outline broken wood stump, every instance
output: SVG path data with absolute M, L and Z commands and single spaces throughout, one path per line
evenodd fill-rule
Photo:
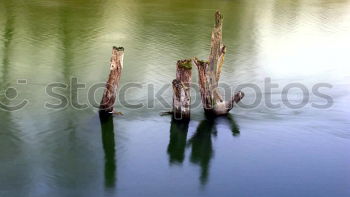
M 234 104 L 238 102 L 244 97 L 244 93 L 239 91 L 228 101 L 224 101 L 218 89 L 218 85 L 226 51 L 226 48 L 222 41 L 222 26 L 223 18 L 222 14 L 218 11 L 216 11 L 215 16 L 215 25 L 212 31 L 211 38 L 211 50 L 208 61 L 198 60 L 200 59 L 195 58 L 194 61 L 198 69 L 199 77 L 199 81 L 200 91 L 203 107 L 206 113 L 210 115 L 215 115 L 215 116 L 228 114 L 231 109 L 233 108 Z
M 192 60 L 190 59 L 184 59 L 186 60 L 181 60 L 177 61 L 176 70 L 176 79 L 174 79 L 172 83 L 173 87 L 173 113 L 174 119 L 179 120 L 189 120 L 190 118 L 190 106 L 191 102 L 190 89 L 192 77 Z
M 109 77 L 106 83 L 105 88 L 102 99 L 100 105 L 100 113 L 109 114 L 115 113 L 114 108 L 114 104 L 116 99 L 117 89 L 118 88 L 121 75 L 121 73 L 123 66 L 124 48 L 122 47 L 113 47 L 112 52 L 112 54 L 110 66 L 110 72 Z

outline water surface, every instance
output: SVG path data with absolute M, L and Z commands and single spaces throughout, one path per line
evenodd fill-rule
M 31 102 L 24 109 L 14 112 L 0 111 L 0 196 L 166 196 L 267 196 L 326 196 L 343 197 L 350 196 L 350 120 L 350 109 L 347 103 L 350 98 L 350 55 L 350 1 L 344 0 L 192 0 L 122 0 L 116 1 L 76 0 L 0 0 L 0 102 L 9 105 L 15 105 L 25 98 Z M 210 45 L 210 32 L 213 25 L 213 14 L 217 8 L 224 14 L 224 43 L 228 46 L 221 81 L 234 87 L 244 83 L 254 83 L 263 88 L 266 77 L 280 85 L 271 94 L 262 89 L 262 103 L 256 107 L 248 109 L 236 107 L 229 116 L 211 120 L 205 118 L 201 108 L 192 109 L 192 121 L 188 124 L 178 124 L 166 116 L 159 116 L 159 112 L 169 110 L 158 101 L 147 96 L 147 87 L 151 83 L 157 91 L 171 82 L 175 75 L 175 62 L 179 59 L 197 56 L 204 59 L 208 56 Z M 124 69 L 120 84 L 131 82 L 142 84 L 142 88 L 132 88 L 127 93 L 127 100 L 132 103 L 155 103 L 152 109 L 143 108 L 138 110 L 129 109 L 119 103 L 115 107 L 125 115 L 100 121 L 96 108 L 90 105 L 85 110 L 77 110 L 71 105 L 59 110 L 44 108 L 46 102 L 55 103 L 59 102 L 44 93 L 46 86 L 53 82 L 69 83 L 74 76 L 88 87 L 106 80 L 112 45 L 125 46 Z M 325 100 L 314 95 L 302 95 L 299 90 L 290 91 L 288 97 L 296 103 L 307 96 L 308 102 L 303 108 L 293 109 L 283 105 L 282 88 L 293 82 L 303 83 L 310 91 L 314 85 L 321 82 L 331 84 L 333 88 L 323 88 L 322 92 L 332 96 L 333 106 L 326 109 L 317 109 L 311 104 L 324 104 Z M 4 91 L 11 87 L 18 88 L 18 97 L 11 99 L 5 97 Z M 256 95 L 248 88 L 243 103 L 254 102 Z M 81 89 L 78 93 L 80 103 L 87 103 L 87 89 Z M 274 104 L 282 104 L 278 109 L 271 109 L 263 103 L 269 96 Z M 74 97 L 67 88 L 58 91 L 68 98 Z M 171 88 L 164 95 L 165 100 L 171 101 Z M 27 85 L 17 84 L 17 79 L 27 79 Z M 197 73 L 195 69 L 193 82 L 197 82 Z M 13 98 L 10 90 L 7 96 Z

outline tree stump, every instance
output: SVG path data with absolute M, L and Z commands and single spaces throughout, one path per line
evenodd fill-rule
M 190 59 L 186 59 L 184 60 L 180 60 L 177 62 L 176 71 L 176 79 L 174 79 L 172 83 L 173 87 L 173 111 L 174 119 L 179 120 L 189 120 L 190 118 L 190 106 L 191 102 L 190 89 L 192 77 L 192 60 Z
M 215 16 L 215 25 L 211 35 L 211 50 L 208 61 L 203 61 L 196 58 L 195 57 L 194 62 L 198 68 L 199 78 L 199 83 L 201 96 L 203 107 L 206 113 L 210 115 L 215 115 L 215 116 L 228 114 L 231 109 L 233 108 L 234 104 L 238 102 L 244 97 L 244 93 L 239 91 L 228 101 L 224 101 L 218 89 L 218 85 L 226 51 L 226 47 L 224 45 L 222 41 L 222 26 L 223 18 L 222 14 L 218 11 L 216 11 Z
M 103 95 L 100 106 L 100 112 L 107 114 L 111 114 L 114 113 L 114 106 L 113 108 L 116 98 L 116 91 L 118 87 L 121 75 L 121 73 L 123 66 L 124 48 L 122 47 L 113 47 L 111 60 L 110 67 L 110 72 L 108 80 L 106 83 L 105 89 Z

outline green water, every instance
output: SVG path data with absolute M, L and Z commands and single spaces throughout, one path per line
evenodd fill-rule
M 340 0 L 165 0 L 0 0 L 0 102 L 13 107 L 25 99 L 30 102 L 22 109 L 13 112 L 0 110 L 0 196 L 58 196 L 120 196 L 127 197 L 150 196 L 219 196 L 260 197 L 303 196 L 350 197 L 350 109 L 347 103 L 350 98 L 350 1 Z M 156 99 L 150 97 L 148 87 L 153 86 L 156 93 L 175 78 L 175 61 L 196 56 L 205 59 L 208 55 L 210 47 L 210 34 L 213 23 L 213 14 L 217 8 L 224 14 L 223 35 L 227 50 L 221 81 L 234 87 L 243 83 L 253 83 L 263 88 L 265 77 L 280 85 L 269 94 L 263 89 L 259 96 L 263 97 L 261 104 L 253 108 L 235 107 L 230 117 L 221 117 L 215 120 L 206 120 L 200 107 L 192 109 L 192 120 L 188 125 L 175 123 L 169 116 L 159 116 L 159 112 L 170 110 Z M 47 102 L 57 104 L 58 100 L 46 95 L 45 90 L 47 85 L 54 82 L 69 83 L 73 76 L 90 88 L 93 84 L 105 81 L 109 71 L 109 59 L 113 45 L 125 47 L 124 67 L 120 84 L 131 82 L 142 85 L 128 90 L 125 97 L 131 103 L 155 103 L 151 108 L 131 109 L 118 102 L 115 107 L 125 114 L 101 122 L 96 108 L 90 105 L 79 111 L 70 102 L 65 108 L 57 110 L 45 108 Z M 332 106 L 325 109 L 316 109 L 312 104 L 323 104 L 326 100 L 311 95 L 305 107 L 294 109 L 282 105 L 275 110 L 265 106 L 263 101 L 269 96 L 273 104 L 282 104 L 283 86 L 295 82 L 301 83 L 310 89 L 319 82 L 331 84 L 333 88 L 323 88 L 322 92 L 331 96 L 333 100 Z M 58 92 L 70 99 L 78 95 L 79 103 L 87 103 L 88 89 L 81 89 L 74 96 L 68 89 L 60 88 Z M 254 102 L 255 94 L 247 88 L 244 103 Z M 302 95 L 297 91 L 290 91 L 288 97 L 297 103 Z M 164 99 L 171 103 L 171 89 L 164 92 Z M 193 70 L 193 81 L 197 84 L 197 71 Z M 28 84 L 17 84 L 19 79 L 26 79 Z M 18 96 L 12 91 L 3 92 L 16 87 Z M 96 100 L 100 100 L 102 92 L 98 91 Z

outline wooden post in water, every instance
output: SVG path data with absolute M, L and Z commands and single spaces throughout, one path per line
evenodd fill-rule
M 113 47 L 112 52 L 112 54 L 110 66 L 110 72 L 108 80 L 106 83 L 105 89 L 103 95 L 100 106 L 100 112 L 107 114 L 111 114 L 115 112 L 113 107 L 116 99 L 116 91 L 118 87 L 120 78 L 121 77 L 121 73 L 123 66 L 124 48 L 122 47 Z
M 199 83 L 202 102 L 204 109 L 207 114 L 216 116 L 221 115 L 226 115 L 233 108 L 234 104 L 240 101 L 244 96 L 243 92 L 234 93 L 236 94 L 228 101 L 224 101 L 218 89 L 218 85 L 226 51 L 226 47 L 224 45 L 222 41 L 222 26 L 223 18 L 222 14 L 218 11 L 216 11 L 215 16 L 215 25 L 212 31 L 211 38 L 211 50 L 208 61 L 203 61 L 196 58 L 195 57 L 194 62 L 198 68 L 199 76 Z
M 174 79 L 172 83 L 173 87 L 173 114 L 175 119 L 178 120 L 189 120 L 190 118 L 190 107 L 191 101 L 190 90 L 192 75 L 192 60 L 190 59 L 186 59 L 184 60 L 180 60 L 177 62 L 176 69 L 176 79 Z

